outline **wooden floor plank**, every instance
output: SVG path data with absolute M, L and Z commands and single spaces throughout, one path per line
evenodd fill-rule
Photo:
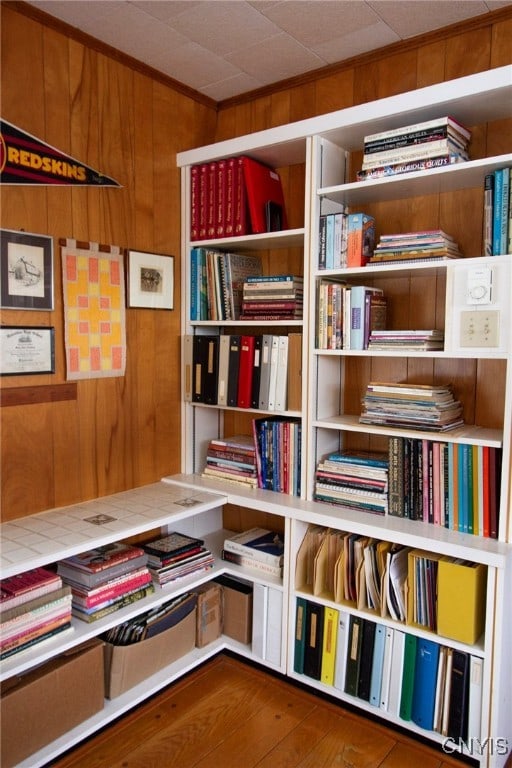
M 341 768 L 460 768 L 462 763 L 405 735 L 343 708 L 336 702 L 317 696 L 313 692 L 228 655 L 221 654 L 156 695 L 127 715 L 52 764 L 52 768 Z

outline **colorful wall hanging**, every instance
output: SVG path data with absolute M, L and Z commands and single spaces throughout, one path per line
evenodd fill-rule
M 126 360 L 125 289 L 123 256 L 120 248 L 113 246 L 103 246 L 93 243 L 79 243 L 69 240 L 60 241 L 62 261 L 67 380 L 121 376 L 125 374 Z

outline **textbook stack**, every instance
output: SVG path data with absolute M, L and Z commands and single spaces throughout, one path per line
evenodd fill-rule
M 154 589 L 151 576 L 146 563 L 147 559 L 144 550 L 140 547 L 116 542 L 58 561 L 58 572 L 64 582 L 70 586 L 72 595 L 72 614 L 85 622 L 92 622 L 118 610 L 152 593 Z
M 359 452 L 343 451 L 329 454 L 317 467 L 315 477 L 315 487 L 314 496 L 316 500 L 350 507 L 354 509 L 382 514 L 386 514 L 388 501 L 388 454 L 379 452 Z
M 211 552 L 204 545 L 204 540 L 177 532 L 172 532 L 166 536 L 158 538 L 143 545 L 145 551 L 147 555 L 148 567 L 157 584 L 162 586 L 193 574 L 211 569 L 214 564 L 214 558 Z
M 71 589 L 63 585 L 61 577 L 45 568 L 35 568 L 27 572 L 4 579 L 0 583 L 1 592 L 0 605 L 0 658 L 4 659 L 62 631 L 70 627 L 71 617 Z
M 362 168 L 356 176 L 359 181 L 442 167 L 455 163 L 469 160 L 468 147 L 472 132 L 453 117 L 446 116 L 431 120 L 365 136 Z
M 284 542 L 282 534 L 262 528 L 253 528 L 225 539 L 222 554 L 222 559 L 245 567 L 251 568 L 271 576 L 281 577 L 284 558 Z
M 440 230 L 432 230 L 397 234 L 382 235 L 368 263 L 371 265 L 376 264 L 399 262 L 403 263 L 430 260 L 441 260 L 463 257 L 458 245 L 451 236 Z
M 213 439 L 209 442 L 206 459 L 206 466 L 202 473 L 202 477 L 217 479 L 249 487 L 257 487 L 256 453 L 252 436 L 238 435 L 230 438 L 220 439 Z
M 441 432 L 453 429 L 463 424 L 461 403 L 455 400 L 450 385 L 428 385 L 422 384 L 369 382 L 363 401 L 363 411 L 360 417 L 360 423 L 390 426 L 400 426 L 413 429 Z
M 241 320 L 279 320 L 302 319 L 303 309 L 303 277 L 286 274 L 287 275 L 250 276 L 244 281 Z

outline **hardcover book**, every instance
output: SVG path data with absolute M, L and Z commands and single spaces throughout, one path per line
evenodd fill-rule
M 281 180 L 279 175 L 276 171 L 245 155 L 241 160 L 246 191 L 251 228 L 253 234 L 269 231 L 267 227 L 266 211 L 268 207 L 267 203 L 272 203 L 280 208 L 282 229 L 287 229 L 287 219 Z

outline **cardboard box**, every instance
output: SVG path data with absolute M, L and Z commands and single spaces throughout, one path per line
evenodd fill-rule
M 39 750 L 102 709 L 104 705 L 103 643 L 95 639 L 74 648 L 26 674 L 8 679 L 1 684 L 0 710 L 1 714 L 1 768 L 10 768 Z
M 197 595 L 196 638 L 196 647 L 202 648 L 221 636 L 222 632 L 222 589 L 220 585 L 214 582 L 210 582 L 194 590 Z
M 487 567 L 483 564 L 456 561 L 448 557 L 440 560 L 438 566 L 437 605 L 438 609 L 437 618 L 437 631 L 439 635 L 466 643 L 471 645 L 476 643 L 484 630 L 485 624 L 485 614 L 487 571 Z
M 222 586 L 223 594 L 223 633 L 228 636 L 246 645 L 252 642 L 252 617 L 253 587 L 251 583 L 242 581 L 229 576 L 224 575 L 214 580 Z
M 196 624 L 196 605 L 180 622 L 159 634 L 134 644 L 123 646 L 115 646 L 109 643 L 105 643 L 105 690 L 107 698 L 113 699 L 195 648 Z

